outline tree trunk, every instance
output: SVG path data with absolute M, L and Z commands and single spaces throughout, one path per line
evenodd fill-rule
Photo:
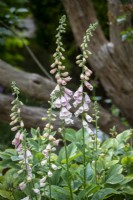
M 105 38 L 102 30 L 101 29 L 100 24 L 97 29 L 93 35 L 89 44 L 89 49 L 94 53 L 90 56 L 89 61 L 92 67 L 99 78 L 108 95 L 113 101 L 120 109 L 124 117 L 126 117 L 130 124 L 133 125 L 133 114 L 132 116 L 133 110 L 133 47 L 131 43 L 127 42 L 122 42 L 120 36 L 120 31 L 125 27 L 130 24 L 130 15 L 128 18 L 128 22 L 121 25 L 117 23 L 117 17 L 123 13 L 122 6 L 119 0 L 108 0 L 108 12 L 110 24 L 110 42 Z M 91 0 L 62 0 L 70 21 L 71 26 L 76 40 L 78 45 L 82 44 L 82 39 L 89 24 L 97 21 L 96 14 Z

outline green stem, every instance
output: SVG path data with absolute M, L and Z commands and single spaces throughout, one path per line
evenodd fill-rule
M 63 138 L 65 150 L 66 161 L 67 171 L 67 175 L 68 185 L 70 192 L 71 200 L 73 200 L 73 194 L 71 184 L 71 175 L 69 170 L 69 166 L 68 155 L 67 148 L 66 139 L 65 135 L 64 124 L 62 125 L 63 127 Z
M 95 111 L 95 124 L 96 130 L 95 143 L 95 150 L 97 153 L 97 144 L 98 132 L 98 128 L 99 130 L 98 125 L 98 112 L 97 108 L 98 110 L 97 106 L 97 102 L 95 100 L 95 107 L 94 105 Z M 97 166 L 97 159 L 95 159 L 95 180 L 97 185 L 97 170 L 96 172 Z
M 84 172 L 84 183 L 83 181 L 84 188 L 85 190 L 86 184 L 86 162 L 85 149 L 85 133 L 83 125 L 83 122 L 82 125 L 82 129 L 83 143 L 83 158 Z M 84 114 L 82 114 L 82 123 L 84 119 Z
M 51 194 L 51 181 L 49 177 L 49 195 L 50 195 L 49 199 L 51 200 L 52 199 Z M 49 151 L 49 170 L 51 166 L 51 158 L 50 155 L 51 157 L 50 153 Z

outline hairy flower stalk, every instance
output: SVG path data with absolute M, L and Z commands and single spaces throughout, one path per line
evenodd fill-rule
M 95 123 L 96 132 L 95 135 L 95 147 L 94 148 L 97 153 L 98 143 L 98 137 L 99 125 L 98 127 L 99 114 L 98 105 L 96 101 L 94 103 L 94 109 L 95 113 L 93 114 L 94 118 L 94 120 L 93 120 Z M 97 159 L 99 158 L 96 158 L 95 163 L 95 181 L 97 185 Z
M 65 124 L 69 124 L 73 123 L 72 117 L 72 113 L 69 111 L 71 107 L 70 103 L 73 93 L 72 91 L 65 87 L 67 84 L 71 79 L 68 72 L 65 72 L 65 67 L 63 64 L 63 62 L 65 58 L 63 54 L 63 52 L 66 50 L 63 48 L 62 37 L 62 33 L 65 33 L 65 29 L 66 23 L 65 25 L 66 17 L 67 16 L 62 16 L 59 22 L 59 26 L 57 29 L 58 32 L 56 36 L 56 42 L 57 46 L 56 51 L 53 56 L 54 58 L 54 62 L 51 66 L 52 70 L 50 72 L 51 74 L 55 74 L 55 78 L 57 82 L 57 85 L 54 90 L 51 94 L 51 96 L 54 100 L 53 104 L 55 108 L 59 108 L 60 110 L 59 118 L 60 118 L 62 122 L 61 131 L 63 138 L 65 150 L 66 159 L 67 175 L 68 185 L 70 192 L 71 200 L 73 200 L 73 195 L 71 183 L 71 175 L 69 171 L 69 167 L 68 156 L 66 140 L 65 135 Z
M 51 178 L 53 174 L 53 170 L 57 170 L 58 168 L 53 162 L 52 164 L 51 156 L 51 152 L 56 150 L 55 147 L 56 146 L 57 146 L 60 140 L 56 140 L 56 139 L 52 134 L 53 129 L 52 122 L 56 120 L 55 116 L 57 115 L 53 114 L 53 99 L 51 95 L 49 103 L 50 105 L 50 107 L 47 112 L 48 116 L 47 119 L 45 119 L 48 123 L 46 125 L 44 129 L 44 134 L 43 136 L 48 139 L 48 144 L 44 150 L 42 151 L 44 152 L 42 152 L 45 158 L 46 159 L 42 160 L 41 164 L 42 166 L 46 166 L 48 163 L 48 167 L 49 169 L 46 176 L 40 180 L 40 187 L 43 187 L 44 188 L 46 184 L 46 180 L 48 177 L 49 185 L 49 198 L 50 200 L 52 199 L 51 194 L 51 182 L 50 178 Z
M 89 132 L 90 132 L 89 126 L 88 123 L 89 123 L 93 120 L 92 119 L 88 114 L 90 99 L 87 93 L 85 92 L 84 91 L 84 87 L 87 87 L 90 91 L 93 90 L 93 86 L 88 82 L 92 73 L 92 72 L 86 65 L 87 60 L 89 56 L 91 53 L 88 49 L 88 43 L 90 40 L 91 35 L 92 37 L 92 31 L 94 31 L 96 29 L 97 23 L 93 23 L 95 24 L 91 24 L 87 30 L 85 35 L 83 39 L 83 43 L 81 44 L 82 54 L 81 54 L 76 57 L 77 61 L 75 62 L 79 65 L 78 66 L 82 68 L 82 72 L 80 76 L 81 82 L 81 84 L 77 91 L 75 92 L 73 96 L 74 100 L 75 100 L 73 104 L 75 108 L 78 108 L 76 112 L 75 111 L 75 115 L 77 118 L 80 114 L 82 117 L 82 127 L 83 145 L 83 156 L 84 174 L 84 183 L 83 181 L 84 189 L 86 186 L 86 163 L 85 148 L 86 150 L 85 143 L 85 130 Z
M 12 126 L 11 130 L 13 131 L 17 131 L 17 132 L 14 139 L 13 139 L 12 143 L 15 147 L 16 150 L 18 154 L 18 156 L 20 160 L 19 162 L 21 166 L 21 170 L 17 173 L 20 174 L 24 172 L 26 176 L 26 178 L 25 182 L 21 182 L 19 185 L 20 190 L 24 190 L 28 185 L 29 184 L 27 183 L 32 181 L 32 170 L 30 162 L 31 158 L 32 160 L 32 155 L 30 150 L 28 148 L 26 141 L 26 137 L 27 133 L 25 129 L 24 128 L 24 124 L 20 116 L 20 113 L 21 107 L 23 104 L 19 99 L 19 93 L 20 93 L 18 88 L 17 87 L 15 82 L 12 82 L 13 96 L 14 94 L 15 98 L 11 103 L 13 106 L 11 110 L 12 112 L 10 116 L 11 117 L 11 121 L 10 125 Z M 29 189 L 31 195 L 32 193 L 30 186 Z M 32 199 L 32 194 L 31 196 Z

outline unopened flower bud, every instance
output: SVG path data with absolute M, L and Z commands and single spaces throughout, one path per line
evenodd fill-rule
M 67 82 L 71 80 L 72 78 L 69 76 L 63 79 Z
M 43 166 L 47 164 L 47 160 L 42 160 L 41 162 L 41 166 Z
M 20 190 L 24 190 L 26 187 L 26 183 L 25 182 L 21 182 L 19 185 Z
M 56 63 L 54 63 L 49 67 L 54 68 L 56 65 Z
M 67 72 L 63 72 L 65 73 L 60 74 L 64 77 L 68 76 L 69 73 Z
M 47 183 L 40 183 L 40 187 L 44 187 L 46 184 Z
M 11 131 L 15 131 L 18 130 L 19 126 L 14 126 L 16 127 L 11 128 Z
M 65 80 L 62 80 L 61 84 L 64 85 L 66 85 L 67 84 Z
M 85 78 L 83 74 L 80 75 L 81 80 L 83 80 Z
M 62 84 L 62 79 L 60 77 L 58 80 L 57 78 L 57 83 L 60 84 Z
M 57 170 L 58 168 L 55 164 L 51 164 L 52 169 Z
M 20 127 L 23 128 L 24 126 L 24 124 L 22 120 L 20 123 Z
M 38 189 L 33 189 L 33 190 L 36 194 L 40 194 L 40 190 Z
M 60 78 L 60 74 L 58 73 L 56 73 L 55 78 L 58 79 Z
M 49 71 L 51 72 L 49 73 L 54 74 L 57 70 L 57 68 L 55 68 Z
M 48 177 L 52 177 L 53 173 L 50 171 L 48 171 Z
M 85 75 L 85 80 L 88 81 L 89 79 L 89 77 Z
M 51 135 L 50 134 L 49 139 L 50 141 L 54 141 L 56 139 Z

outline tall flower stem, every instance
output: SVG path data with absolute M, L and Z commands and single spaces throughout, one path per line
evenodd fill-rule
M 98 143 L 97 145 L 98 133 L 99 129 L 98 122 L 99 117 L 98 114 L 99 113 L 98 109 L 98 105 L 96 101 L 94 103 L 94 108 L 95 112 L 94 117 L 95 115 L 95 126 L 96 130 L 95 139 L 95 149 L 96 153 L 97 151 Z M 95 179 L 97 185 L 97 157 L 95 160 Z
M 83 125 L 83 122 L 82 125 L 82 130 L 83 144 L 83 158 L 84 172 L 84 180 L 83 184 L 84 186 L 84 190 L 86 187 L 86 162 L 85 149 L 85 133 Z M 82 122 L 84 119 L 84 112 L 82 115 Z
M 65 151 L 66 162 L 67 172 L 67 177 L 68 185 L 70 193 L 71 200 L 73 200 L 73 195 L 71 183 L 71 174 L 69 170 L 69 162 L 68 157 L 67 146 L 66 137 L 66 133 L 64 127 L 64 123 L 63 121 L 62 125 L 63 139 Z

